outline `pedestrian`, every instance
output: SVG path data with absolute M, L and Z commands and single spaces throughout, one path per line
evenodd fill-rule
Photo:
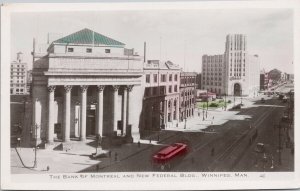
M 214 146 L 211 150 L 211 156 L 214 156 Z
M 140 148 L 140 141 L 138 141 L 138 148 Z
M 151 139 L 150 137 L 149 142 L 151 145 Z
M 48 172 L 50 169 L 50 167 L 48 165 L 46 169 L 47 169 Z

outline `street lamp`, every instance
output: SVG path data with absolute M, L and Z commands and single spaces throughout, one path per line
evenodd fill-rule
M 35 155 L 33 168 L 36 168 L 37 166 L 37 147 L 38 149 L 37 144 L 37 132 L 38 126 L 39 125 L 35 124 Z
M 207 119 L 208 107 L 208 90 L 207 92 L 206 101 L 207 105 L 206 112 L 206 117 Z
M 243 95 L 242 97 L 242 90 L 240 90 L 241 100 L 241 106 L 243 104 L 242 99 Z
M 226 112 L 227 107 L 226 96 L 226 92 L 225 94 L 225 105 L 224 106 Z

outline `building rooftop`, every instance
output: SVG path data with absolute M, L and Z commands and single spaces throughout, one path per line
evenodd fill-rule
M 103 35 L 99 33 L 93 31 L 89 29 L 86 28 L 81 30 L 64 37 L 54 41 L 53 44 L 89 44 L 98 45 L 117 46 L 124 46 L 125 44 Z
M 148 60 L 145 65 L 144 68 L 145 69 L 166 69 L 181 70 L 181 68 L 177 65 L 170 61 L 166 61 L 154 60 Z

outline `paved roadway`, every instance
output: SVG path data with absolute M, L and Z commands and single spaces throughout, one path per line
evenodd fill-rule
M 256 98 L 255 107 L 246 108 L 241 110 L 237 115 L 248 115 L 252 117 L 247 120 L 230 120 L 218 128 L 210 127 L 202 132 L 163 132 L 168 134 L 169 138 L 161 142 L 161 145 L 155 145 L 125 160 L 120 161 L 109 167 L 100 170 L 103 172 L 120 171 L 153 171 L 151 163 L 151 156 L 161 148 L 166 145 L 182 140 L 189 141 L 190 149 L 189 154 L 171 169 L 171 171 L 251 171 L 292 171 L 294 167 L 293 162 L 293 155 L 284 159 L 281 156 L 281 164 L 279 164 L 280 154 L 278 151 L 279 133 L 279 129 L 273 127 L 280 123 L 284 111 L 287 105 L 276 97 L 270 97 L 264 96 L 266 100 L 265 103 L 261 103 L 260 98 Z M 257 142 L 265 144 L 266 150 L 265 154 L 254 152 Z M 281 128 L 281 139 L 282 147 L 287 137 L 287 133 Z M 286 92 L 294 86 L 288 84 L 278 89 L 282 92 Z M 214 148 L 214 153 L 212 154 L 212 148 Z M 210 131 L 211 128 L 216 130 Z M 251 137 L 252 141 L 250 142 Z

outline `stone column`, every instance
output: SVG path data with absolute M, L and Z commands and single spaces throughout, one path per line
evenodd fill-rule
M 179 98 L 177 98 L 176 101 L 176 119 L 178 124 L 180 120 L 179 119 L 179 107 L 180 101 L 179 103 Z
M 170 119 L 171 119 L 171 122 L 173 122 L 173 118 L 174 116 L 173 116 L 173 112 L 174 112 L 174 99 L 173 98 L 170 101 L 171 101 L 171 109 L 170 109 L 170 113 L 172 114 L 170 116 L 171 116 Z M 173 123 L 172 123 L 173 124 Z
M 81 122 L 80 127 L 80 139 L 81 141 L 85 141 L 86 139 L 86 115 L 87 99 L 87 92 L 88 86 L 82 85 L 84 86 L 80 86 L 81 94 L 81 117 L 80 124 Z
M 41 129 L 41 117 L 42 113 L 41 102 L 38 98 L 34 98 L 33 107 L 33 111 L 34 113 L 33 118 L 33 122 L 31 132 L 32 130 L 32 136 L 33 144 L 35 145 L 40 143 L 41 141 L 40 137 Z
M 123 135 L 126 135 L 127 119 L 127 109 L 128 95 L 127 96 L 128 92 L 128 87 L 126 86 L 124 86 L 123 99 L 123 112 L 122 110 L 123 117 L 122 115 L 123 121 Z
M 168 120 L 168 100 L 165 100 L 164 105 L 164 118 L 165 128 L 167 128 Z
M 70 141 L 70 118 L 71 112 L 70 114 L 71 104 L 71 92 L 72 86 L 66 85 L 68 86 L 64 86 L 65 93 L 64 106 L 65 115 L 64 116 L 64 130 L 63 141 L 66 142 Z
M 117 131 L 117 118 L 118 114 L 117 116 L 118 108 L 118 92 L 119 86 L 116 85 L 111 87 L 113 87 L 113 113 L 112 117 L 113 125 L 113 130 L 114 132 Z
M 48 98 L 48 124 L 47 141 L 48 143 L 52 143 L 54 140 L 54 119 L 53 121 L 54 115 L 54 100 L 55 90 L 56 86 L 48 86 L 48 93 L 49 91 Z
M 127 88 L 127 108 L 126 117 L 127 125 L 131 125 L 131 135 L 129 134 L 126 135 L 129 137 L 133 137 L 133 141 L 136 142 L 140 139 L 139 132 L 139 130 L 137 126 L 133 126 L 132 117 L 131 115 L 132 109 L 133 108 L 131 104 L 132 102 L 132 100 L 131 100 L 133 96 L 132 95 L 132 90 L 134 86 L 132 85 L 128 85 Z
M 97 86 L 98 90 L 97 101 L 98 102 L 97 109 L 96 124 L 97 122 L 96 135 L 99 134 L 102 138 L 103 134 L 103 93 L 105 86 L 101 85 L 99 85 Z

